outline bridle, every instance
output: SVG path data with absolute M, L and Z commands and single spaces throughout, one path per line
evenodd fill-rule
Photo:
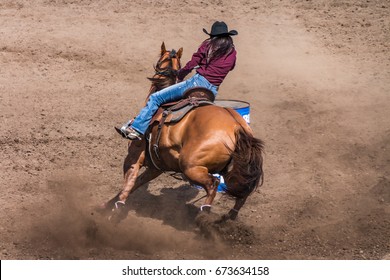
M 145 100 L 145 105 L 148 100 L 151 94 L 155 92 L 171 85 L 175 84 L 178 72 L 181 68 L 180 58 L 182 49 L 178 51 L 181 53 L 179 54 L 176 50 L 172 49 L 171 51 L 166 51 L 164 45 L 164 50 L 161 54 L 159 59 L 154 67 L 155 73 L 152 78 L 148 78 L 152 83 L 150 88 L 149 93 Z
M 154 78 L 158 78 L 155 76 L 162 76 L 171 78 L 175 78 L 177 75 L 179 69 L 180 71 L 181 65 L 180 60 L 177 56 L 177 54 L 176 50 L 172 49 L 171 51 L 166 51 L 166 52 L 160 59 L 157 63 L 155 67 L 154 65 L 155 73 Z M 168 65 L 166 66 L 162 66 L 166 63 L 168 63 Z M 177 63 L 174 63 L 175 59 Z

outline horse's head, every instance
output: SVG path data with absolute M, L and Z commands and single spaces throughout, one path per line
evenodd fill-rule
M 161 50 L 160 57 L 155 66 L 154 65 L 155 72 L 154 76 L 148 79 L 152 81 L 154 87 L 154 91 L 156 91 L 176 83 L 176 79 L 178 70 L 180 70 L 181 66 L 180 59 L 182 55 L 183 49 L 182 47 L 177 51 L 173 49 L 168 51 L 165 46 L 164 41 L 161 46 Z
M 163 42 L 161 46 L 161 51 L 160 58 L 157 63 L 155 67 L 156 73 L 165 76 L 170 76 L 174 75 L 176 79 L 177 72 L 181 67 L 180 59 L 182 55 L 183 49 L 184 48 L 181 48 L 177 51 L 173 49 L 171 50 L 166 50 L 166 48 L 164 42 Z

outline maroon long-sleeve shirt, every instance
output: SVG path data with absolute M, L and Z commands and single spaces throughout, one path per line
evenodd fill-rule
M 200 67 L 195 71 L 207 79 L 210 83 L 216 86 L 220 85 L 228 73 L 229 72 L 234 69 L 236 60 L 236 50 L 234 49 L 228 54 L 219 58 L 215 58 L 208 62 L 207 61 L 208 41 L 204 41 L 199 48 L 197 52 L 193 54 L 192 58 L 178 73 L 178 79 L 183 80 L 185 76 L 191 72 L 196 66 Z

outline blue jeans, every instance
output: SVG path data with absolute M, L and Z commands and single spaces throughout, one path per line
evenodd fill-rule
M 218 87 L 212 84 L 205 78 L 201 75 L 197 73 L 190 78 L 182 82 L 173 85 L 161 90 L 154 93 L 150 96 L 146 105 L 135 119 L 131 126 L 135 130 L 142 134 L 144 134 L 148 127 L 151 119 L 160 106 L 165 103 L 172 102 L 178 100 L 182 98 L 184 92 L 188 89 L 196 87 L 203 87 L 211 90 L 216 97 Z

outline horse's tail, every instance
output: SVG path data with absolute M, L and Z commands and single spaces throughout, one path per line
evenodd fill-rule
M 241 125 L 235 132 L 236 143 L 234 148 L 231 152 L 232 159 L 230 163 L 227 167 L 227 171 L 224 178 L 227 188 L 226 193 L 237 198 L 245 198 L 254 191 L 257 187 L 262 185 L 264 176 L 263 173 L 263 155 L 264 145 L 263 141 L 253 136 L 251 132 L 245 129 Z

